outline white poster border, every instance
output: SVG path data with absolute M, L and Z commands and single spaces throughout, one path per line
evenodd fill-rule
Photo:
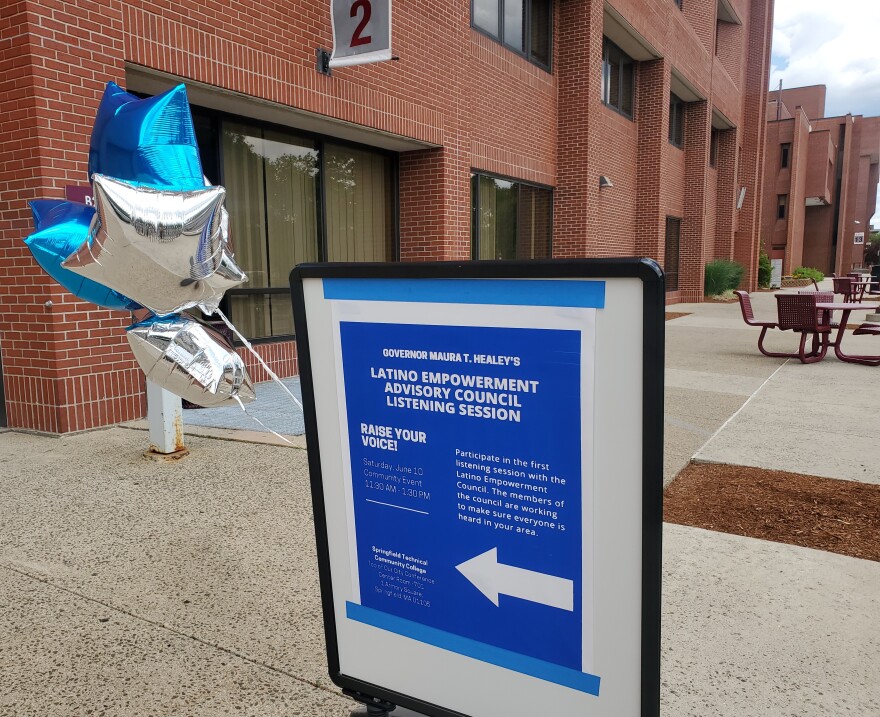
M 581 570 L 582 592 L 582 672 L 593 674 L 593 626 L 594 616 L 593 593 L 593 562 L 594 538 L 592 526 L 593 499 L 595 338 L 596 308 L 577 308 L 499 305 L 481 305 L 476 316 L 473 304 L 442 304 L 414 302 L 352 301 L 330 301 L 336 375 L 343 376 L 340 322 L 351 322 L 535 329 L 554 329 L 576 331 L 580 335 L 581 347 L 581 509 L 582 563 Z M 343 469 L 348 528 L 351 600 L 360 604 L 360 587 L 355 524 L 355 511 L 352 485 L 353 475 L 349 450 L 343 450 L 341 456 Z M 340 436 L 344 447 L 349 446 L 348 417 L 344 389 L 337 393 Z M 345 620 L 345 596 L 335 595 L 337 620 Z

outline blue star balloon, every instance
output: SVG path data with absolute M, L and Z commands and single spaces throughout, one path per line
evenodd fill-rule
M 129 182 L 162 189 L 189 190 L 201 188 L 205 185 L 192 118 L 184 84 L 153 97 L 141 99 L 125 91 L 113 82 L 108 82 L 98 110 L 92 133 L 89 154 L 89 175 L 102 174 Z
M 85 205 L 61 200 L 35 200 L 30 203 L 36 231 L 24 241 L 41 267 L 65 289 L 79 298 L 110 309 L 134 310 L 143 308 L 134 301 L 98 282 L 65 269 L 60 265 L 65 259 L 89 241 L 89 231 L 96 209 Z
M 35 231 L 38 231 L 49 226 L 49 214 L 67 204 L 66 200 L 52 199 L 39 199 L 28 202 L 32 215 Z M 70 210 L 59 210 L 59 213 L 69 213 Z

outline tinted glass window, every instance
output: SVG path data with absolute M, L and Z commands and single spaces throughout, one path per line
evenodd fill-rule
M 472 176 L 472 234 L 473 256 L 477 259 L 533 259 L 550 257 L 552 225 L 552 190 L 501 178 L 477 174 Z
M 551 59 L 552 17 L 552 0 L 472 0 L 472 25 L 497 39 L 510 49 L 524 56 L 534 63 L 549 70 Z
M 670 94 L 669 125 L 669 142 L 680 149 L 683 145 L 684 135 L 684 102 L 673 93 Z
M 634 61 L 611 41 L 605 37 L 603 47 L 602 90 L 602 100 L 606 105 L 631 118 L 633 114 L 634 100 Z
M 288 286 L 289 271 L 298 263 L 322 261 L 390 261 L 394 259 L 394 159 L 390 155 L 363 148 L 326 143 L 280 128 L 224 119 L 213 116 L 220 133 L 219 152 L 214 152 L 216 164 L 222 156 L 222 182 L 227 190 L 227 203 L 236 261 L 249 276 L 246 285 L 226 292 L 225 307 L 240 331 L 249 338 L 266 338 L 294 334 Z M 197 135 L 209 141 L 211 134 L 206 128 Z M 211 162 L 205 162 L 206 173 Z
M 496 37 L 500 35 L 499 28 L 499 5 L 498 0 L 473 0 L 473 24 L 477 27 Z
M 666 291 L 678 291 L 679 287 L 680 240 L 681 219 L 673 217 L 666 217 L 664 270 L 666 277 Z

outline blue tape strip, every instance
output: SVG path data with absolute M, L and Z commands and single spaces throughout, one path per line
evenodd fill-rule
M 349 619 L 416 640 L 452 652 L 595 696 L 599 696 L 600 677 L 522 655 L 400 618 L 350 602 L 346 602 L 346 614 Z
M 605 281 L 570 280 L 448 279 L 343 279 L 324 278 L 323 283 L 324 299 L 334 300 L 391 301 L 399 302 L 547 306 L 587 308 L 604 308 L 605 296 Z

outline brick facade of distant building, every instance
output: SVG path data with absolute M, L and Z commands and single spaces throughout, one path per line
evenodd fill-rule
M 820 85 L 782 90 L 769 92 L 763 207 L 762 242 L 770 258 L 781 260 L 784 275 L 801 266 L 816 268 L 827 274 L 843 275 L 855 268 L 862 268 L 870 221 L 875 212 L 880 160 L 880 118 L 849 114 L 837 117 L 825 117 L 825 87 Z
M 265 146 L 294 147 L 321 168 L 307 197 L 320 197 L 315 241 L 299 239 L 307 256 L 410 261 L 486 258 L 652 256 L 670 272 L 669 302 L 702 300 L 704 264 L 715 258 L 733 258 L 745 265 L 747 289 L 756 284 L 772 0 L 631 0 L 529 0 L 523 26 L 494 31 L 493 2 L 483 15 L 470 0 L 430 3 L 398 0 L 393 7 L 394 62 L 316 72 L 316 49 L 332 46 L 329 3 L 295 0 L 255 5 L 247 0 L 186 0 L 176 3 L 141 0 L 7 0 L 0 15 L 0 349 L 6 420 L 13 427 L 60 433 L 91 428 L 145 415 L 144 383 L 123 335 L 131 315 L 96 308 L 70 296 L 41 271 L 21 241 L 32 231 L 28 199 L 64 197 L 67 186 L 85 186 L 89 135 L 103 88 L 108 79 L 145 96 L 185 82 L 197 121 L 206 174 L 230 190 L 230 215 L 238 222 L 260 202 L 245 195 L 258 189 L 236 178 L 255 168 L 266 174 L 278 162 Z M 280 374 L 296 374 L 295 346 L 280 278 L 295 250 L 278 245 L 271 201 L 263 214 L 236 228 L 236 255 L 262 295 L 231 295 L 228 306 L 233 320 L 259 341 L 257 348 Z M 346 200 L 374 243 L 363 257 L 334 219 L 331 166 L 359 168 Z

